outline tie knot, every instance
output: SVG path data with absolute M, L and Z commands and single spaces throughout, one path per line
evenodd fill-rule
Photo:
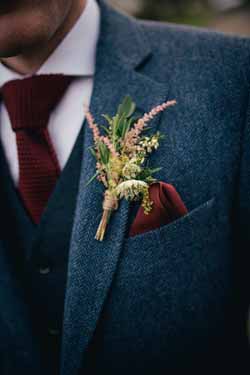
M 32 129 L 34 130 L 44 128 L 47 126 L 50 114 L 62 97 L 73 78 L 73 77 L 60 74 L 51 74 L 47 75 L 35 75 L 27 78 L 12 80 L 3 85 L 1 92 L 2 92 L 2 97 L 9 115 L 12 126 L 14 131 Z

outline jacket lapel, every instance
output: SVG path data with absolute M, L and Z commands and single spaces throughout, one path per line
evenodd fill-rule
M 96 180 L 86 187 L 87 182 L 95 174 L 95 161 L 88 149 L 93 143 L 92 134 L 85 121 L 85 131 L 82 164 L 77 204 L 71 240 L 66 297 L 65 304 L 62 355 L 62 375 L 72 375 L 77 374 L 89 343 L 93 335 L 115 273 L 122 250 L 128 222 L 129 205 L 124 199 L 120 204 L 119 209 L 113 215 L 104 241 L 100 243 L 94 239 L 102 212 L 103 186 Z M 134 21 L 118 14 L 101 2 L 102 23 L 100 40 L 98 45 L 96 71 L 94 82 L 94 89 L 90 109 L 97 122 L 101 121 L 101 114 L 105 113 L 114 114 L 123 97 L 128 94 L 135 100 L 139 109 L 144 112 L 150 110 L 152 106 L 161 103 L 167 99 L 166 87 L 139 73 L 135 69 L 151 54 L 150 49 L 144 40 L 142 32 Z M 157 128 L 159 117 L 150 124 Z

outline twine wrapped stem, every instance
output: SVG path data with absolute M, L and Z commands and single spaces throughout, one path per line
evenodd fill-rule
M 117 197 L 112 194 L 113 193 L 108 190 L 104 193 L 103 210 L 102 218 L 97 231 L 96 234 L 95 239 L 99 241 L 103 241 L 108 223 L 109 223 L 110 218 L 113 211 L 118 209 L 118 201 Z

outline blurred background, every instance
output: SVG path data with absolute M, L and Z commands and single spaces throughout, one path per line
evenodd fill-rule
M 144 19 L 158 20 L 192 25 L 215 29 L 224 32 L 237 34 L 245 36 L 250 36 L 250 0 L 108 0 L 113 6 L 128 13 Z

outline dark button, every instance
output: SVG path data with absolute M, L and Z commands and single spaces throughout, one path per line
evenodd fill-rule
M 39 273 L 42 275 L 46 275 L 50 273 L 51 272 L 51 268 L 48 266 L 41 266 L 39 269 Z
M 60 334 L 60 330 L 55 328 L 49 328 L 48 332 L 50 336 L 59 336 Z

